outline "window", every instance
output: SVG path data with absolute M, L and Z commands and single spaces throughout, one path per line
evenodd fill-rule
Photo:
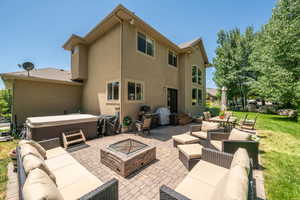
M 202 103 L 202 90 L 198 88 L 192 88 L 192 104 L 193 106 L 198 105 L 200 105 L 201 107 Z
M 119 82 L 111 82 L 107 84 L 107 100 L 119 100 Z
M 197 84 L 201 85 L 202 79 L 202 73 L 200 67 L 196 66 L 192 66 L 192 82 Z
M 143 84 L 141 83 L 130 81 L 128 81 L 128 100 L 133 101 L 142 101 L 143 99 Z
M 154 40 L 153 40 L 149 37 L 144 34 L 143 34 L 139 32 L 138 31 L 137 38 L 137 47 L 139 51 L 144 53 L 150 56 L 154 56 Z
M 168 61 L 169 65 L 171 65 L 175 67 L 177 67 L 177 56 L 173 51 L 169 51 L 168 56 Z
M 202 90 L 200 89 L 196 90 L 198 91 L 198 97 L 197 101 L 198 105 L 202 105 Z
M 196 105 L 197 103 L 197 90 L 198 89 L 194 88 L 192 90 L 192 105 Z

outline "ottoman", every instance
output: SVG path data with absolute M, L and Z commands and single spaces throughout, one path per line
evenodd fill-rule
M 202 153 L 202 146 L 199 144 L 187 144 L 183 145 L 179 145 L 177 146 L 179 151 L 179 158 L 180 160 L 188 170 L 191 170 L 200 160 Z
M 173 142 L 173 146 L 176 147 L 178 146 L 176 145 L 183 144 L 191 144 L 200 142 L 200 139 L 196 137 L 189 135 L 191 134 L 185 133 L 187 134 L 175 135 L 177 136 L 172 136 Z

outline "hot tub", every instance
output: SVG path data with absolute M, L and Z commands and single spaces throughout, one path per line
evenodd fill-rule
M 97 128 L 98 116 L 87 114 L 70 114 L 68 115 L 45 116 L 41 117 L 33 117 L 27 118 L 26 122 L 27 132 L 27 138 L 37 141 L 45 140 L 55 138 L 57 137 L 62 138 L 62 133 L 70 131 L 82 130 L 87 140 L 88 139 L 92 139 L 97 137 Z

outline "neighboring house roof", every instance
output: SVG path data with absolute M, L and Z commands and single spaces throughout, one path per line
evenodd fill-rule
M 12 72 L 0 74 L 0 77 L 4 80 L 11 79 L 30 80 L 35 81 L 52 82 L 75 85 L 81 85 L 81 83 L 72 81 L 71 79 L 71 75 L 70 71 L 62 69 L 52 68 L 48 67 L 50 68 L 46 68 L 34 69 L 29 72 L 29 77 L 27 71 Z
M 119 5 L 108 15 L 97 25 L 89 32 L 83 37 L 74 34 L 67 40 L 63 46 L 63 48 L 67 50 L 71 50 L 75 45 L 81 44 L 88 45 L 92 43 L 118 23 L 123 20 L 127 21 L 131 24 L 137 25 L 145 30 L 155 38 L 155 39 L 160 41 L 166 45 L 173 48 L 178 53 L 184 53 L 188 52 L 194 48 L 192 47 L 199 43 L 200 45 L 200 49 L 202 53 L 204 60 L 205 64 L 209 65 L 208 57 L 205 51 L 202 39 L 198 38 L 192 41 L 178 45 L 177 45 L 171 41 L 163 35 L 141 19 L 132 12 L 123 6 Z
M 206 91 L 210 96 L 216 97 L 217 95 L 217 89 L 215 88 L 207 88 Z

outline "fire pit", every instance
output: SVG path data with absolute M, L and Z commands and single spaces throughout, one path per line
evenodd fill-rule
M 110 145 L 106 148 L 100 149 L 101 159 L 101 163 L 105 165 L 119 174 L 124 177 L 130 175 L 131 173 L 144 166 L 156 159 L 156 147 L 152 147 L 136 140 L 132 139 L 126 139 Z

